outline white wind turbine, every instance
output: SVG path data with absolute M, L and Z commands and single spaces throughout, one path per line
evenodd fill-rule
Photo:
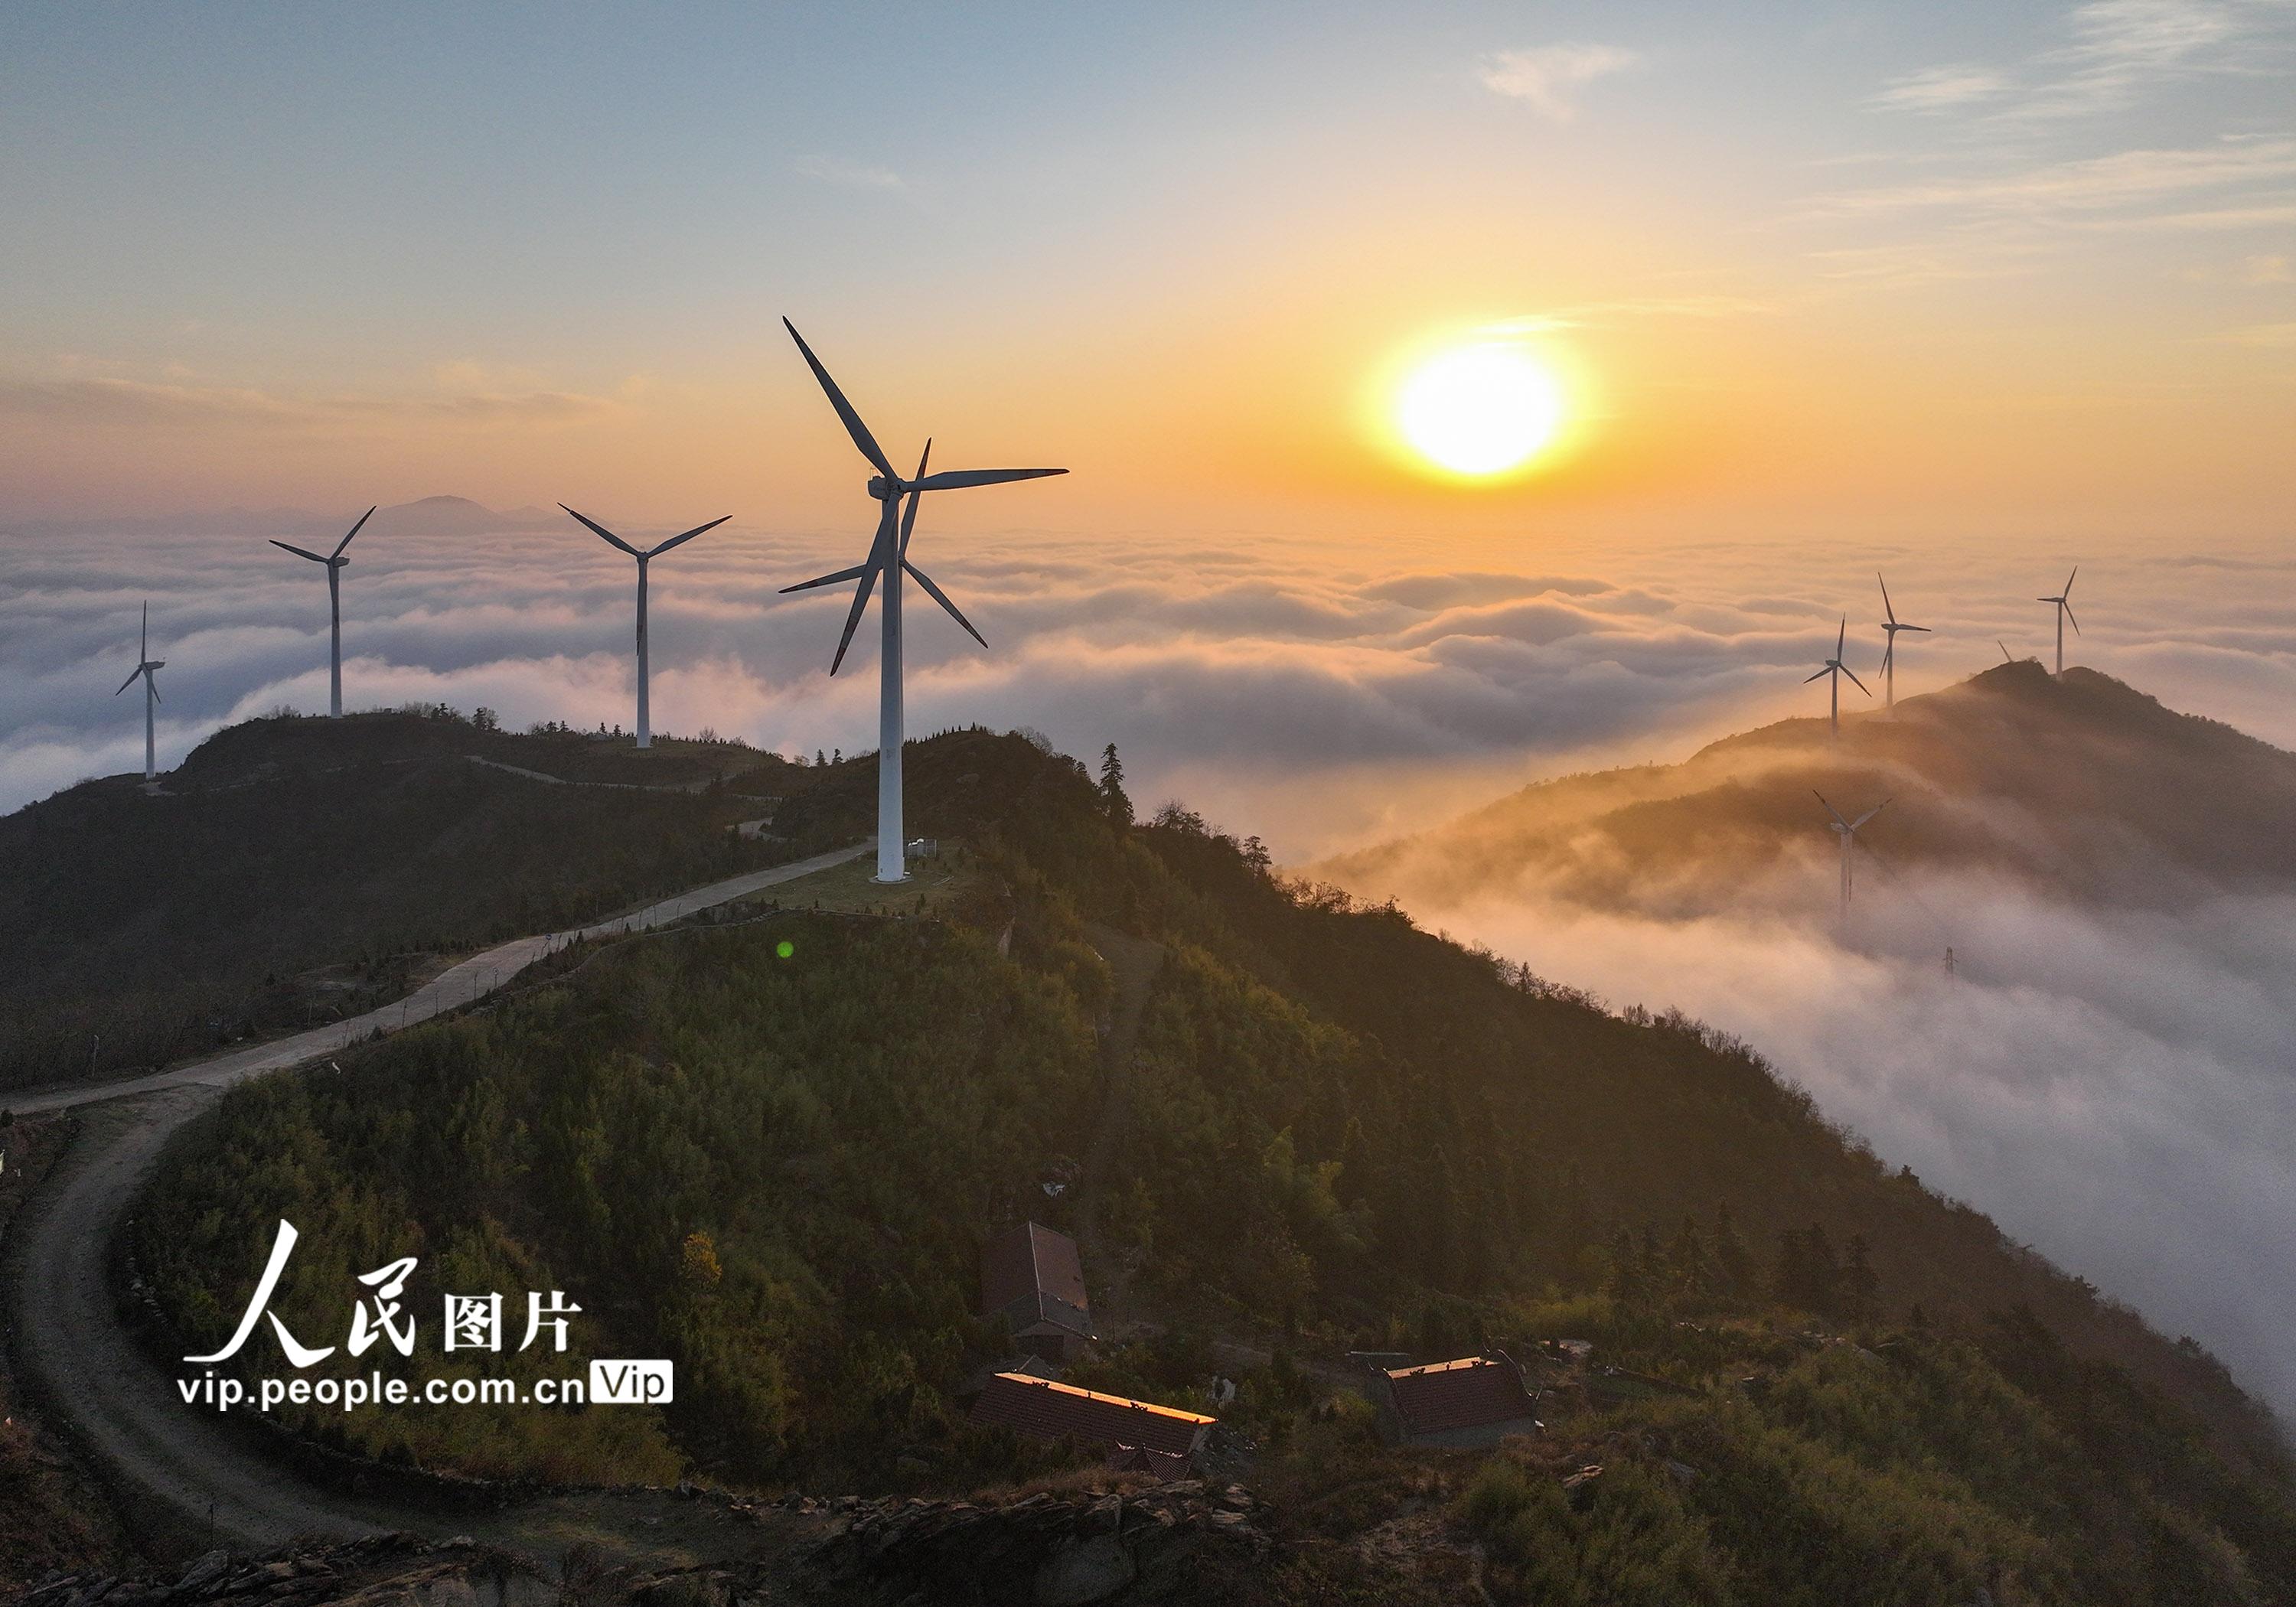
M 636 643 L 636 747 L 644 750 L 651 747 L 648 627 L 647 624 L 648 567 L 650 560 L 730 520 L 730 514 L 682 533 L 642 551 L 586 516 L 561 504 L 562 509 L 611 545 L 635 558 L 637 568 Z
M 1847 674 L 1860 691 L 1870 697 L 1870 693 L 1842 661 L 1842 654 L 1846 643 L 1846 615 L 1839 629 L 1835 654 L 1825 660 L 1824 668 L 1806 680 L 1806 685 L 1828 676 L 1833 677 L 1830 686 L 1830 724 L 1833 734 L 1839 737 L 1839 676 Z
M 792 324 L 783 321 L 857 448 L 877 471 L 867 482 L 867 493 L 881 504 L 877 528 L 869 553 L 863 563 L 783 589 L 785 594 L 855 580 L 858 585 L 830 673 L 837 673 L 874 587 L 882 579 L 877 861 L 877 881 L 896 883 L 906 878 L 902 802 L 903 693 L 902 688 L 902 577 L 910 576 L 983 647 L 987 642 L 935 583 L 906 558 L 922 493 L 987 485 L 1065 473 L 1067 470 L 1041 468 L 959 471 L 926 474 L 930 439 L 913 479 L 899 477 L 862 420 Z
M 2071 619 L 2077 635 L 2080 629 L 2069 604 L 2069 594 L 2079 568 L 2077 564 L 2060 594 L 2036 599 L 2054 605 L 2056 610 L 2056 673 L 2061 676 L 2063 669 L 2063 632 L 2066 620 Z
M 1840 882 L 1840 918 L 1846 930 L 1852 894 L 1852 864 L 1857 832 L 1882 809 L 1890 799 L 1886 799 L 1852 821 L 1847 820 L 1819 794 L 1814 792 L 1831 818 L 1833 829 L 1840 839 L 1841 851 Z
M 271 544 L 299 556 L 325 565 L 330 592 L 331 631 L 331 717 L 340 718 L 342 714 L 340 590 L 340 570 L 349 562 L 343 554 L 348 545 L 375 510 L 372 505 L 340 541 L 332 554 L 326 556 L 275 539 Z
M 154 673 L 167 661 L 150 660 L 148 646 L 148 601 L 143 606 L 143 623 L 139 641 L 139 664 L 115 693 L 115 697 L 121 694 L 140 677 L 145 682 L 145 781 L 149 783 L 156 780 L 154 712 L 159 698 Z
M 1894 710 L 1894 644 L 1896 635 L 1906 630 L 1928 634 L 1931 628 L 1900 622 L 1896 619 L 1885 581 L 1877 571 L 1885 606 L 1885 623 L 1883 627 L 1887 641 L 1882 666 L 1885 682 L 1885 709 Z

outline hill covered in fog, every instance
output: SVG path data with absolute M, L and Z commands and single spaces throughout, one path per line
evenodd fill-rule
M 1821 717 L 1791 720 L 1715 742 L 1680 764 L 1644 766 L 1538 783 L 1426 832 L 1336 857 L 1311 871 L 1357 893 L 1426 909 L 1530 893 L 1600 908 L 1676 916 L 1753 904 L 1816 906 L 1833 897 L 1833 833 L 1816 792 L 1849 817 L 1889 800 L 1858 841 L 1883 867 L 1972 873 L 2054 898 L 2161 909 L 2229 890 L 2287 890 L 2296 881 L 2296 758 L 2213 720 L 2176 712 L 2113 677 L 2077 667 L 2054 678 L 2036 661 L 2001 665 L 1940 693 L 1904 699 L 1894 711 L 1847 717 L 1837 740 Z

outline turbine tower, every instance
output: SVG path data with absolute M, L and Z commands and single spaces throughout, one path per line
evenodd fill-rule
M 325 565 L 330 593 L 331 630 L 331 717 L 340 718 L 342 714 L 340 591 L 340 570 L 349 562 L 342 553 L 375 510 L 372 505 L 340 541 L 332 554 L 326 556 L 275 539 L 271 544 L 296 555 Z
M 1852 863 L 1857 832 L 1885 807 L 1889 798 L 1867 810 L 1854 821 L 1846 820 L 1821 795 L 1814 792 L 1831 818 L 1832 827 L 1840 839 L 1841 853 L 1840 881 L 1840 920 L 1845 931 L 1848 923 L 1852 893 Z
M 682 533 L 642 551 L 586 516 L 561 504 L 562 509 L 607 542 L 636 559 L 637 570 L 636 642 L 636 747 L 643 750 L 651 747 L 648 628 L 647 621 L 648 566 L 650 560 L 730 520 L 730 514 Z
M 1884 578 L 1877 572 L 1885 605 L 1885 625 L 1886 644 L 1882 666 L 1885 682 L 1885 709 L 1894 711 L 1894 644 L 1896 635 L 1903 631 L 1912 631 L 1928 634 L 1930 628 L 1900 622 L 1896 619 Z
M 2066 620 L 2071 619 L 2077 635 L 2080 628 L 2070 608 L 2069 594 L 2079 568 L 2077 564 L 2060 594 L 2036 599 L 2054 605 L 2057 612 L 2056 627 L 2056 672 L 2060 676 L 2063 670 L 2063 632 Z
M 1870 697 L 1870 693 L 1842 661 L 1841 656 L 1846 642 L 1846 615 L 1838 632 L 1836 653 L 1825 660 L 1825 667 L 1805 681 L 1806 685 L 1828 676 L 1833 676 L 1830 688 L 1830 723 L 1833 734 L 1839 738 L 1839 677 L 1846 674 L 1861 692 Z
M 148 601 L 143 606 L 143 621 L 139 642 L 139 664 L 115 693 L 115 697 L 121 694 L 140 676 L 145 683 L 145 761 L 144 777 L 147 783 L 156 781 L 154 711 L 159 700 L 154 674 L 167 661 L 150 660 L 148 646 Z
M 1042 468 L 955 471 L 927 475 L 930 439 L 913 479 L 901 479 L 851 404 L 788 319 L 783 322 L 858 450 L 877 471 L 866 483 L 867 494 L 881 504 L 877 527 L 868 555 L 861 564 L 784 588 L 785 594 L 854 580 L 859 582 L 830 672 L 837 673 L 873 590 L 882 578 L 879 805 L 876 881 L 898 882 L 906 879 L 902 803 L 903 686 L 902 680 L 902 578 L 910 576 L 983 647 L 987 642 L 933 581 L 906 556 L 922 493 L 1062 474 L 1067 470 Z

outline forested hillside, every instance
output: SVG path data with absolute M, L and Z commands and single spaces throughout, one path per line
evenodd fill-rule
M 343 1059 L 343 1074 L 273 1079 L 240 1089 L 173 1154 L 139 1215 L 135 1253 L 178 1339 L 212 1345 L 242 1309 L 281 1215 L 306 1234 L 279 1310 L 297 1331 L 340 1328 L 357 1273 L 419 1253 L 412 1308 L 434 1313 L 443 1290 L 566 1288 L 582 1300 L 587 1354 L 674 1357 L 680 1395 L 666 1412 L 314 1414 L 301 1427 L 430 1466 L 660 1480 L 686 1468 L 766 1485 L 955 1490 L 1037 1469 L 1044 1455 L 964 1427 L 958 1394 L 1006 1345 L 972 1315 L 974 1259 L 985 1237 L 1030 1214 L 1079 1235 L 1108 1344 L 1072 1381 L 1196 1406 L 1214 1370 L 1243 1373 L 1223 1432 L 1306 1536 L 1347 1540 L 1432 1508 L 1488 1546 L 1494 1586 L 1522 1601 L 1841 1602 L 2287 1601 L 2296 1572 L 2289 1472 L 2275 1427 L 2196 1345 L 2170 1341 L 1831 1127 L 1752 1051 L 1678 1018 L 1621 1017 L 1336 893 L 1283 883 L 1259 850 L 1177 809 L 1136 824 L 1120 793 L 1020 738 L 964 731 L 914 746 L 908 773 L 917 829 L 964 844 L 1004 890 L 949 918 L 757 909 L 731 922 L 561 956 L 562 974 L 472 1018 L 422 1028 Z M 1505 1344 L 1546 1382 L 1547 1436 L 1488 1458 L 1379 1450 L 1344 1380 L 1350 1348 L 1442 1357 Z M 1442 1529 L 1421 1526 L 1385 1560 L 1355 1549 L 1282 1599 L 1441 1600 Z M 864 764 L 829 771 L 777 817 L 800 849 L 856 834 L 875 790 Z M 1128 1042 L 1107 931 L 1157 946 Z M 1539 1357 L 1543 1340 L 1587 1338 L 1607 1372 Z
M 131 1072 L 226 1043 L 357 1013 L 397 996 L 446 953 L 596 917 L 636 900 L 774 861 L 774 844 L 734 840 L 727 828 L 770 809 L 750 793 L 783 794 L 815 773 L 728 744 L 681 744 L 649 754 L 573 732 L 511 735 L 443 708 L 327 720 L 280 716 L 228 728 L 198 748 L 152 797 L 127 777 L 84 783 L 0 819 L 0 1088 Z M 623 783 L 606 787 L 550 785 L 498 765 L 570 780 Z

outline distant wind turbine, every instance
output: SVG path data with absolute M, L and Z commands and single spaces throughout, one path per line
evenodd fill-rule
M 376 510 L 372 505 L 340 541 L 332 554 L 326 556 L 275 539 L 270 544 L 296 555 L 325 565 L 330 593 L 331 630 L 331 717 L 340 718 L 342 714 L 340 587 L 340 570 L 349 561 L 343 554 L 352 539 Z
M 143 606 L 143 621 L 139 642 L 139 664 L 115 693 L 115 697 L 121 694 L 140 676 L 145 682 L 145 779 L 147 783 L 156 780 L 154 709 L 160 701 L 154 672 L 164 666 L 166 661 L 150 660 L 148 645 L 148 601 Z
M 2071 619 L 2077 635 L 2080 629 L 2070 606 L 2069 595 L 2079 568 L 2077 564 L 2060 594 L 2036 599 L 2054 605 L 2057 612 L 2056 627 L 2056 672 L 2060 676 L 2063 670 L 2063 632 L 2066 620 Z
M 642 551 L 586 516 L 561 503 L 562 509 L 607 542 L 636 559 L 637 569 L 636 644 L 636 747 L 642 750 L 651 747 L 648 625 L 647 621 L 648 569 L 650 560 L 730 520 L 730 514 L 682 533 Z
M 1857 832 L 1882 809 L 1890 799 L 1886 799 L 1861 815 L 1854 821 L 1846 820 L 1822 795 L 1814 792 L 1831 818 L 1832 827 L 1840 839 L 1841 851 L 1840 882 L 1840 918 L 1846 930 L 1852 895 L 1852 864 Z
M 1896 635 L 1906 630 L 1928 634 L 1930 628 L 1899 622 L 1896 619 L 1885 581 L 1877 571 L 1877 577 L 1884 600 L 1886 621 L 1883 627 L 1887 641 L 1882 666 L 1885 681 L 1885 708 L 1894 710 L 1894 644 Z
M 1833 735 L 1839 735 L 1839 676 L 1848 675 L 1859 690 L 1870 697 L 1870 693 L 1842 661 L 1842 654 L 1846 643 L 1846 615 L 1838 632 L 1836 653 L 1825 660 L 1825 667 L 1805 681 L 1806 685 L 1828 676 L 1834 677 L 1830 687 L 1830 723 Z
M 972 470 L 925 473 L 931 443 L 927 442 L 914 479 L 898 475 L 861 418 L 788 318 L 783 322 L 854 443 L 877 472 L 866 482 L 867 494 L 881 504 L 877 528 L 869 553 L 863 563 L 787 587 L 785 594 L 856 580 L 858 584 L 830 673 L 837 673 L 874 588 L 882 578 L 880 741 L 878 757 L 879 807 L 876 881 L 897 883 L 906 879 L 902 789 L 903 701 L 902 663 L 902 577 L 912 577 L 975 641 L 987 647 L 984 639 L 938 586 L 906 556 L 922 493 L 987 485 L 1065 473 L 1065 468 Z

